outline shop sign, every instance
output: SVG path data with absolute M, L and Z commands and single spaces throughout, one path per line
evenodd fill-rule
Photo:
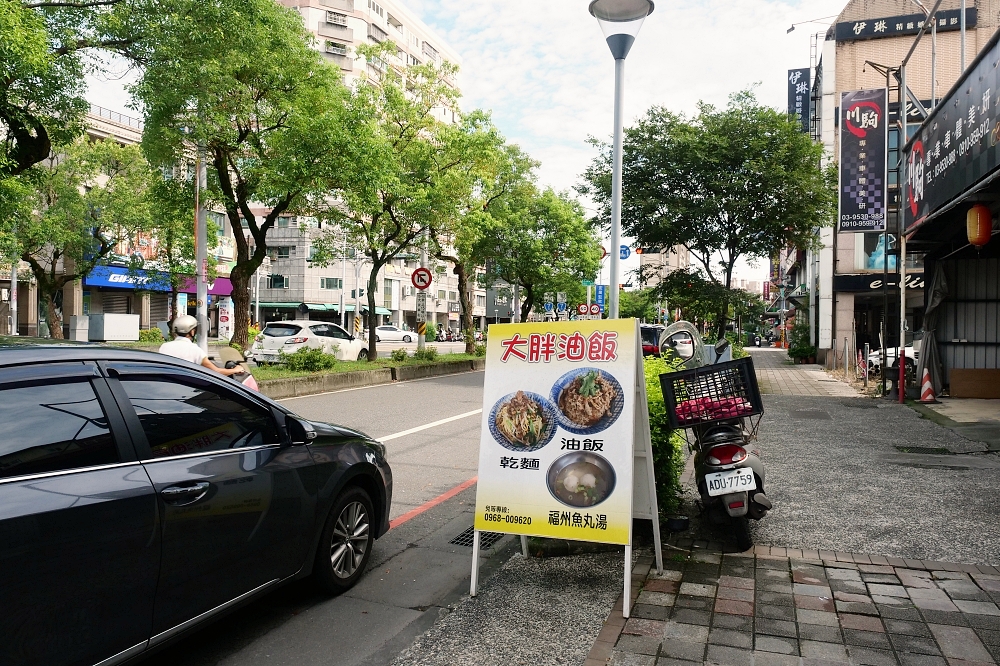
M 841 22 L 836 24 L 835 37 L 838 42 L 912 35 L 918 34 L 926 19 L 924 14 L 918 13 L 906 15 Z M 961 9 L 938 10 L 935 16 L 937 32 L 960 30 L 961 24 Z M 966 28 L 976 27 L 978 13 L 976 8 L 966 8 Z
M 858 292 L 881 291 L 883 287 L 883 278 L 881 274 L 868 273 L 870 274 L 833 275 L 833 287 L 835 292 Z M 907 273 L 905 279 L 906 289 L 924 289 L 925 284 L 923 271 L 918 273 Z M 886 285 L 893 290 L 898 288 L 899 277 L 898 273 L 889 273 Z
M 995 67 L 1000 53 L 1000 43 L 994 35 L 989 50 L 980 55 L 973 66 L 923 124 L 906 149 L 906 196 L 904 202 L 904 228 L 908 230 L 921 223 L 931 214 L 980 181 L 1000 165 L 1000 150 L 996 147 L 1000 136 L 1000 113 L 997 108 L 1000 97 L 1000 68 Z
M 884 231 L 886 222 L 886 201 L 888 125 L 886 118 L 888 90 L 881 89 L 841 92 L 838 231 L 843 232 L 861 232 Z
M 234 332 L 234 311 L 232 298 L 224 297 L 219 300 L 218 321 L 218 336 L 227 340 L 231 339 Z
M 810 98 L 810 68 L 792 69 L 788 70 L 788 115 L 794 115 L 801 126 L 802 133 L 809 133 Z
M 139 289 L 151 291 L 167 292 L 171 290 L 167 274 L 158 272 L 114 266 L 96 266 L 84 279 L 84 285 L 92 287 L 107 287 L 123 289 Z

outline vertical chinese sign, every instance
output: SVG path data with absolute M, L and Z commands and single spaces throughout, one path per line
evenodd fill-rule
M 810 127 L 810 68 L 788 69 L 788 115 L 794 115 L 801 126 L 801 131 L 808 134 Z
M 489 328 L 475 525 L 476 530 L 627 545 L 631 543 L 637 364 L 636 320 L 625 319 L 498 325 Z
M 888 124 L 887 119 L 887 89 L 841 92 L 840 121 L 839 200 L 838 230 L 842 232 L 869 232 L 884 231 L 886 223 L 887 159 Z

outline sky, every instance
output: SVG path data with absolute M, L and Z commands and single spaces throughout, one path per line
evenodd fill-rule
M 463 110 L 479 108 L 491 111 L 494 121 L 506 137 L 540 161 L 539 184 L 560 190 L 571 189 L 597 152 L 587 143 L 587 137 L 609 138 L 613 129 L 614 63 L 597 22 L 587 11 L 588 0 L 404 0 L 407 6 L 447 41 L 463 58 L 460 80 Z M 786 70 L 810 65 L 810 35 L 825 29 L 847 0 L 657 0 L 654 12 L 647 18 L 626 61 L 625 124 L 630 125 L 654 104 L 693 115 L 699 100 L 723 107 L 731 93 L 755 86 L 761 102 L 784 110 L 787 104 Z M 121 80 L 89 78 L 91 102 L 127 113 Z M 744 264 L 737 269 L 738 278 L 763 279 L 767 274 L 766 260 L 756 267 Z M 637 268 L 637 255 L 632 254 L 622 270 Z M 799 25 L 787 34 L 790 24 L 822 18 L 822 22 Z

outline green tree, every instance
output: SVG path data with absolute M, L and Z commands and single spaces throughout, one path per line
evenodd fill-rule
M 572 291 L 578 297 L 582 280 L 595 278 L 600 262 L 600 243 L 586 219 L 581 204 L 566 193 L 557 193 L 549 188 L 540 193 L 532 187 L 523 188 L 502 207 L 497 207 L 483 219 L 478 238 L 476 256 L 487 259 L 485 280 L 489 285 L 501 280 L 520 289 L 522 321 L 533 307 L 542 307 L 545 292 Z
M 21 259 L 28 263 L 36 280 L 46 322 L 53 338 L 62 339 L 62 315 L 58 299 L 64 286 L 89 274 L 94 267 L 106 263 L 119 244 L 131 242 L 141 233 L 150 229 L 149 187 L 158 176 L 144 160 L 138 147 L 120 145 L 112 141 L 92 142 L 81 139 L 67 147 L 65 154 L 47 159 L 44 167 L 36 167 L 36 185 L 33 212 L 22 219 L 15 231 Z
M 312 195 L 321 190 L 333 197 L 340 181 L 369 169 L 369 146 L 365 129 L 370 121 L 361 108 L 354 116 L 339 70 L 327 65 L 311 46 L 300 15 L 269 0 L 171 0 L 172 11 L 156 15 L 142 78 L 132 92 L 146 112 L 143 148 L 152 163 L 167 167 L 192 161 L 197 146 L 203 146 L 210 172 L 208 200 L 223 206 L 235 240 L 237 262 L 230 273 L 233 286 L 235 343 L 247 347 L 251 277 L 266 256 L 268 235 L 280 216 L 300 211 Z
M 760 104 L 750 89 L 732 95 L 723 110 L 701 102 L 696 116 L 689 118 L 655 106 L 626 135 L 624 144 L 622 222 L 623 232 L 636 238 L 641 245 L 655 249 L 685 245 L 709 281 L 724 288 L 715 317 L 716 333 L 720 335 L 726 326 L 733 269 L 739 257 L 767 257 L 785 246 L 810 247 L 816 243 L 816 229 L 828 223 L 835 205 L 835 171 L 821 169 L 822 146 L 815 144 L 785 113 Z M 581 191 L 592 196 L 602 207 L 601 220 L 610 218 L 611 188 L 611 148 L 601 143 L 602 153 L 587 169 Z
M 653 288 L 641 289 L 643 290 L 628 291 L 620 290 L 619 313 L 622 318 L 636 318 L 648 322 L 659 322 L 659 300 Z

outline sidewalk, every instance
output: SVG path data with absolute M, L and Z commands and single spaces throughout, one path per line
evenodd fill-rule
M 662 574 L 650 569 L 652 558 L 640 558 L 633 571 L 634 588 L 630 620 L 621 615 L 621 597 L 608 618 L 584 666 L 610 664 L 624 666 L 719 664 L 735 666 L 823 666 L 834 664 L 885 666 L 972 666 L 1000 661 L 1000 570 L 993 567 L 934 562 L 825 551 L 806 551 L 760 546 L 747 553 L 724 553 L 713 544 L 680 539 L 675 545 L 690 552 L 667 550 Z
M 992 399 L 967 399 L 939 398 L 939 404 L 913 404 L 912 407 L 929 419 L 945 427 L 970 440 L 985 443 L 991 451 L 1000 452 L 1000 400 Z
M 766 394 L 818 396 L 859 397 L 858 391 L 830 376 L 818 365 L 814 364 L 792 365 L 787 354 L 787 350 L 773 347 L 763 348 L 749 347 L 748 349 L 753 359 L 761 393 Z

